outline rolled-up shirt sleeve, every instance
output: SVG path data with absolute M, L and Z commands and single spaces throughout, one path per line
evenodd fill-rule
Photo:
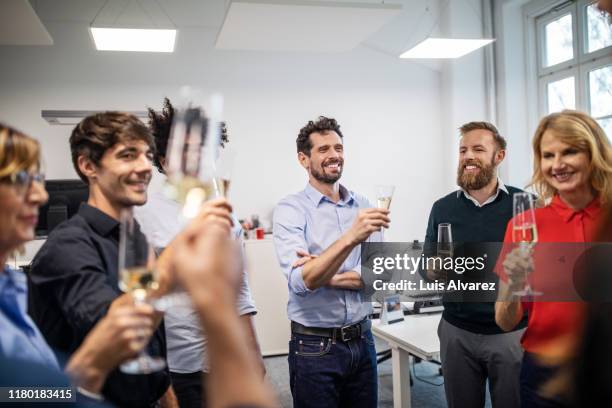
M 308 246 L 305 239 L 305 216 L 298 206 L 287 199 L 280 201 L 275 209 L 273 217 L 273 236 L 277 257 L 281 268 L 288 282 L 288 289 L 297 295 L 304 296 L 312 291 L 305 285 L 302 274 L 303 266 L 297 267 L 293 267 L 294 262 L 298 259 L 297 251 L 300 250 L 308 252 Z

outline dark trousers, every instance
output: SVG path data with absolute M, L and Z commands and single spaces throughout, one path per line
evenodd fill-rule
M 523 358 L 520 376 L 520 386 L 521 408 L 565 408 L 571 406 L 559 398 L 548 399 L 541 396 L 540 393 L 543 386 L 556 375 L 560 372 L 556 367 L 544 366 L 537 362 L 537 358 L 532 354 L 525 352 Z
M 371 331 L 367 331 L 359 338 L 345 342 L 324 337 L 315 336 L 292 333 L 292 338 L 289 344 L 289 354 L 288 358 L 290 375 L 290 384 L 294 408 L 334 408 L 338 407 L 355 408 L 375 408 L 377 404 L 377 368 L 375 347 Z
M 206 408 L 206 399 L 205 390 L 203 386 L 203 382 L 207 374 L 201 371 L 200 372 L 190 373 L 178 373 L 170 372 L 173 388 L 181 408 Z
M 508 333 L 487 335 L 474 333 L 454 326 L 442 318 L 439 325 L 438 332 L 440 340 L 442 368 L 444 379 L 444 385 L 448 408 L 481 408 L 485 406 L 487 378 L 493 408 L 518 408 L 520 403 L 520 390 L 519 379 L 523 352 L 519 341 L 524 330 L 513 331 Z

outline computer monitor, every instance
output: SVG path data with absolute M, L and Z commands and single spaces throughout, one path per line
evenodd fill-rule
M 87 184 L 80 180 L 75 179 L 73 180 L 47 180 L 45 186 L 49 196 L 49 200 L 44 206 L 40 208 L 38 223 L 36 227 L 36 236 L 39 237 L 47 236 L 57 225 L 71 217 L 78 212 L 80 204 L 88 200 L 88 193 L 89 189 Z

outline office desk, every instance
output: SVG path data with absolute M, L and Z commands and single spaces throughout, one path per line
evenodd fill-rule
M 372 326 L 372 333 L 377 337 L 389 343 L 392 353 L 393 396 L 394 408 L 410 408 L 411 404 L 410 375 L 410 367 L 409 363 L 410 355 L 418 357 L 424 360 L 431 360 L 438 356 L 440 346 L 437 331 L 441 316 L 441 312 L 433 314 L 424 314 L 408 315 L 404 317 L 404 321 L 388 325 L 381 325 L 379 320 L 374 320 Z

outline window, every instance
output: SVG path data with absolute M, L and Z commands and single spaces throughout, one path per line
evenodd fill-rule
M 564 109 L 576 109 L 588 112 L 598 121 L 612 141 L 612 28 L 606 16 L 596 6 L 594 0 L 577 0 L 561 3 L 535 19 L 536 28 L 538 63 L 537 73 L 539 86 L 539 108 L 541 116 Z

